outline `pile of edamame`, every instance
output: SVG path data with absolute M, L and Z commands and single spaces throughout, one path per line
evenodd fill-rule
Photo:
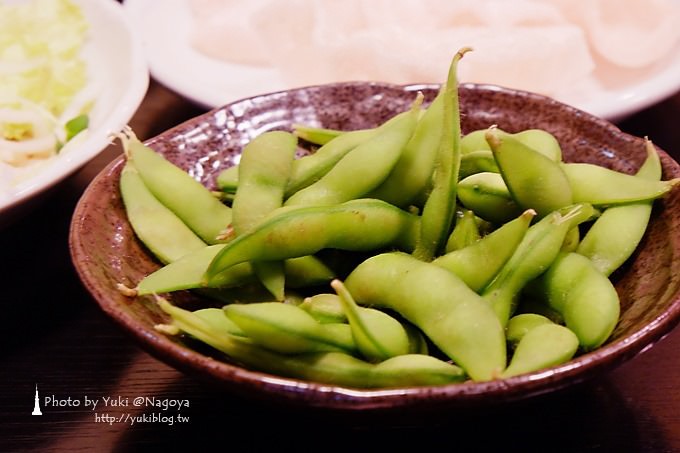
M 654 200 L 667 194 L 678 181 L 662 181 L 660 159 L 652 143 L 646 142 L 647 159 L 634 176 L 591 164 L 564 162 L 558 140 L 548 132 L 537 129 L 508 133 L 495 126 L 461 135 L 458 99 L 457 64 L 468 49 L 461 49 L 452 60 L 448 77 L 435 99 L 425 107 L 420 93 L 409 108 L 375 128 L 347 132 L 297 125 L 293 131 L 268 131 L 246 144 L 239 165 L 222 171 L 217 180 L 220 192 L 214 193 L 137 139 L 129 129 L 121 134 L 127 160 L 120 176 L 120 189 L 128 217 L 137 236 L 163 265 L 131 288 L 119 285 L 128 296 L 153 295 L 170 320 L 156 328 L 169 335 L 181 335 L 203 342 L 250 369 L 316 382 L 360 388 L 416 386 L 501 379 L 561 364 L 606 342 L 619 320 L 619 299 L 609 276 L 633 254 L 647 227 Z M 215 302 L 192 312 L 156 295 L 182 290 L 195 291 Z M 295 157 L 301 139 L 317 145 L 314 154 Z

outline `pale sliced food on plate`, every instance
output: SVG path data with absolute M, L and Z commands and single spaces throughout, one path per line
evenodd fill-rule
M 465 71 L 461 71 L 461 80 L 465 82 L 489 83 L 532 91 L 564 99 L 575 93 L 610 89 L 611 81 L 600 80 L 606 75 L 626 80 L 635 77 L 644 78 L 646 70 L 669 56 L 680 43 L 680 2 L 673 0 L 402 0 L 345 0 L 341 2 L 329 0 L 250 1 L 188 0 L 194 16 L 190 37 L 191 45 L 200 53 L 225 61 L 276 68 L 288 87 L 351 80 L 377 80 L 396 83 L 432 82 L 443 71 L 440 62 L 448 60 L 456 49 L 469 45 L 476 50 L 466 56 Z

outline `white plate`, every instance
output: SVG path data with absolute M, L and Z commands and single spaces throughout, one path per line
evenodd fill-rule
M 0 224 L 7 222 L 13 210 L 72 174 L 97 155 L 111 143 L 110 135 L 121 130 L 133 116 L 147 91 L 149 80 L 149 72 L 140 37 L 127 18 L 121 5 L 113 0 L 75 0 L 85 15 L 90 27 L 90 36 L 83 50 L 83 56 L 88 65 L 90 76 L 89 89 L 95 90 L 96 96 L 87 135 L 83 141 L 40 166 L 31 176 L 10 189 L 8 193 L 0 193 Z
M 160 82 L 198 104 L 211 108 L 223 105 L 238 99 L 289 88 L 283 81 L 276 69 L 268 69 L 225 62 L 205 56 L 192 48 L 189 41 L 190 30 L 193 25 L 191 12 L 187 0 L 125 0 L 124 5 L 138 29 L 142 30 L 144 44 L 152 75 Z M 596 70 L 597 83 L 589 84 L 577 91 L 567 91 L 555 97 L 559 100 L 601 117 L 614 121 L 647 107 L 671 95 L 680 90 L 680 44 L 667 59 L 649 68 L 635 72 L 627 72 L 610 68 L 600 68 Z

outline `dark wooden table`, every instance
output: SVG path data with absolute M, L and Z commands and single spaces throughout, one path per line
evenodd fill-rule
M 226 451 L 247 445 L 254 451 L 270 446 L 312 451 L 345 447 L 362 451 L 381 446 L 437 446 L 456 451 L 548 451 L 663 452 L 680 451 L 680 327 L 642 354 L 608 374 L 566 390 L 509 405 L 451 413 L 376 415 L 362 413 L 349 415 L 283 407 L 229 393 L 173 369 L 144 352 L 102 313 L 82 286 L 72 266 L 66 240 L 74 206 L 90 180 L 122 150 L 114 144 L 96 159 L 52 191 L 32 210 L 0 231 L 1 274 L 0 321 L 3 328 L 0 357 L 0 451 L 135 451 L 154 447 L 176 449 L 208 444 Z M 159 84 L 153 83 L 144 102 L 130 124 L 143 140 L 204 111 Z M 680 157 L 680 93 L 619 123 L 621 128 L 637 135 L 649 135 L 659 146 Z M 180 399 L 182 408 L 155 406 L 150 399 L 135 407 L 137 397 L 155 397 L 159 406 Z M 42 416 L 32 415 L 36 385 L 40 393 Z

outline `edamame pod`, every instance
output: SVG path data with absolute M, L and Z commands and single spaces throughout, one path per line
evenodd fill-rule
M 461 133 L 458 92 L 457 65 L 464 54 L 472 49 L 464 48 L 456 53 L 450 65 L 447 80 L 444 88 L 443 109 L 443 121 L 444 125 L 438 146 L 433 178 L 433 186 L 424 205 L 421 219 L 420 238 L 413 253 L 415 257 L 424 261 L 429 261 L 443 249 L 453 220 L 460 163 L 460 145 Z
M 239 168 L 239 186 L 232 205 L 232 226 L 237 236 L 253 230 L 272 211 L 282 206 L 285 188 L 290 176 L 292 164 L 297 146 L 297 138 L 290 133 L 283 131 L 268 131 L 258 136 L 246 145 L 242 153 Z M 263 261 L 252 263 L 253 270 L 259 279 L 278 301 L 284 299 L 285 278 L 282 261 Z
M 338 295 L 329 293 L 321 293 L 306 298 L 300 306 L 317 320 L 322 323 L 336 323 L 347 322 L 347 317 L 344 309 Z
M 227 244 L 215 257 L 206 271 L 205 282 L 210 286 L 212 280 L 219 279 L 219 274 L 229 267 L 246 261 L 275 260 L 311 255 L 325 248 L 331 248 L 356 251 L 373 250 L 389 246 L 393 246 L 403 250 L 412 250 L 419 226 L 418 217 L 408 213 L 380 200 L 365 199 L 350 201 L 339 205 L 284 209 L 281 213 L 270 218 L 253 231 L 237 238 Z
M 567 327 L 575 333 L 582 348 L 586 350 L 591 350 L 603 344 L 610 336 L 618 321 L 620 312 L 620 305 L 617 292 L 610 280 L 596 268 L 592 261 L 584 256 L 576 253 L 563 253 L 558 256 L 545 273 L 538 281 L 546 304 L 561 314 Z
M 517 218 L 503 225 L 469 246 L 450 252 L 435 259 L 432 263 L 446 269 L 455 274 L 469 286 L 473 291 L 478 292 L 488 285 L 512 255 L 524 237 L 535 214 L 534 210 L 527 210 Z
M 576 252 L 590 258 L 599 271 L 608 276 L 623 264 L 632 254 L 641 240 L 646 230 L 652 210 L 652 201 L 645 201 L 607 208 L 593 224 L 578 246 Z M 647 158 L 637 173 L 637 177 L 658 181 L 661 177 L 662 171 L 660 160 L 653 144 L 647 139 L 646 144 Z
M 153 254 L 164 264 L 174 261 L 191 252 L 204 248 L 206 244 L 171 211 L 156 199 L 146 187 L 137 171 L 131 163 L 127 161 L 120 175 L 120 189 L 126 212 L 127 217 L 136 235 Z
M 522 210 L 511 195 L 502 177 L 499 173 L 489 172 L 481 172 L 469 176 L 461 180 L 458 184 L 457 196 L 463 206 L 475 212 L 475 214 L 484 219 L 493 223 L 501 224 L 519 216 Z
M 498 128 L 494 128 L 503 136 L 509 136 L 519 141 L 525 145 L 542 154 L 555 162 L 562 162 L 562 152 L 558 140 L 550 133 L 541 129 L 529 129 L 514 133 L 508 133 Z M 486 139 L 486 133 L 487 129 L 481 129 L 470 132 L 463 137 L 461 141 L 461 151 L 463 155 L 469 154 L 479 151 L 490 151 L 491 149 Z
M 568 179 L 572 189 L 574 202 L 584 202 L 596 205 L 607 205 L 636 202 L 660 198 L 670 191 L 680 180 L 679 178 L 666 181 L 657 181 L 633 175 L 626 174 L 597 165 L 585 163 L 564 163 L 562 167 Z
M 232 217 L 231 209 L 222 203 L 206 188 L 184 171 L 138 140 L 130 129 L 125 129 L 120 135 L 126 158 L 134 165 L 149 191 L 164 205 L 173 212 L 206 243 L 211 244 L 217 243 L 222 231 L 231 223 Z
M 362 197 L 374 189 L 384 181 L 392 170 L 399 158 L 405 146 L 410 139 L 417 123 L 423 96 L 421 92 L 410 110 L 401 114 L 392 122 L 379 130 L 377 134 L 359 145 L 344 156 L 322 177 L 317 181 L 291 195 L 285 202 L 285 206 L 314 205 L 331 205 Z M 352 180 L 352 184 L 346 183 Z
M 424 262 L 404 253 L 386 253 L 374 256 L 361 263 L 345 280 L 345 285 L 357 302 L 363 305 L 388 308 L 395 311 L 419 328 L 440 350 L 465 370 L 472 379 L 478 381 L 490 380 L 498 376 L 505 367 L 506 349 L 504 330 L 490 306 L 452 273 L 431 263 Z
M 222 308 L 205 308 L 203 309 L 199 309 L 192 312 L 195 316 L 199 318 L 209 325 L 213 329 L 225 332 L 231 335 L 242 337 L 246 337 L 245 332 L 241 329 L 231 319 L 227 317 Z
M 348 153 L 380 132 L 381 128 L 376 128 L 352 131 L 349 131 L 333 139 L 321 147 L 315 152 L 297 159 L 293 163 L 290 178 L 286 188 L 285 196 L 289 197 L 296 192 L 314 183 L 320 179 L 341 159 Z M 393 119 L 381 126 L 382 128 L 395 119 Z
M 572 204 L 572 198 L 570 182 L 564 172 L 561 165 L 507 134 L 503 134 L 491 127 L 486 134 L 486 139 L 490 146 L 502 177 L 510 193 L 517 204 L 525 209 L 534 209 L 542 217 L 555 210 Z
M 448 253 L 471 245 L 480 239 L 480 235 L 475 214 L 472 210 L 464 209 L 457 212 L 455 225 L 447 241 L 445 249 L 446 253 Z
M 332 350 L 337 351 L 343 351 L 352 354 L 357 351 L 350 327 L 344 324 L 335 324 L 336 328 L 328 327 L 333 324 L 321 324 L 305 311 L 297 306 L 275 302 L 261 302 L 259 303 L 226 305 L 223 309 L 227 317 L 237 325 L 251 341 L 257 344 L 274 351 L 286 354 L 294 354 Z
M 378 198 L 398 206 L 407 206 L 413 203 L 416 198 L 430 183 L 437 153 L 438 144 L 440 140 L 444 123 L 443 116 L 444 92 L 442 90 L 428 107 L 416 125 L 412 136 L 406 145 L 397 162 L 387 178 L 374 190 L 368 196 L 372 198 Z
M 555 211 L 530 227 L 518 247 L 493 280 L 482 292 L 482 297 L 488 301 L 497 315 L 504 327 L 516 308 L 518 295 L 525 286 L 548 269 L 559 253 L 568 230 L 574 226 L 573 221 L 581 218 L 580 211 L 585 210 L 584 206 L 576 205 L 567 215 L 562 215 L 559 211 Z
M 225 244 L 216 244 L 190 253 L 146 276 L 139 282 L 135 290 L 138 295 L 162 293 L 206 287 L 219 288 L 228 288 L 252 282 L 256 280 L 251 264 L 245 262 L 227 269 L 215 276 L 207 286 L 203 278 L 207 268 L 214 258 L 223 248 Z M 284 260 L 284 272 L 291 287 L 311 286 L 328 282 L 334 277 L 334 273 L 319 260 L 311 255 Z
M 308 142 L 319 145 L 324 145 L 339 136 L 345 133 L 345 131 L 320 127 L 316 127 L 300 124 L 293 124 L 293 133 L 298 137 Z
M 430 356 L 415 354 L 399 356 L 377 364 L 371 364 L 341 352 L 326 352 L 291 355 L 277 353 L 254 345 L 250 342 L 215 329 L 191 312 L 172 305 L 159 297 L 158 302 L 161 309 L 170 316 L 175 327 L 253 369 L 290 377 L 324 383 L 359 388 L 382 388 L 410 386 L 440 385 L 463 381 L 467 377 L 461 368 Z
M 219 189 L 224 192 L 231 193 L 235 193 L 238 187 L 238 178 L 239 166 L 235 165 L 221 171 L 216 178 L 216 184 Z
M 529 330 L 518 342 L 508 367 L 501 375 L 505 378 L 531 372 L 546 368 L 567 362 L 573 357 L 579 347 L 579 340 L 569 328 L 549 322 L 537 326 Z
M 343 307 L 351 328 L 352 334 L 358 349 L 365 359 L 371 362 L 380 362 L 396 356 L 409 354 L 409 337 L 401 323 L 386 313 L 375 309 L 358 307 L 351 294 L 346 288 L 341 281 L 336 279 L 330 283 L 338 295 Z
M 484 172 L 491 172 L 498 173 L 499 169 L 494 158 L 493 153 L 489 150 L 480 150 L 476 151 L 472 151 L 467 153 L 461 154 L 461 161 L 459 173 L 459 179 L 463 179 L 473 174 Z
M 547 317 L 536 313 L 523 313 L 521 314 L 515 315 L 509 319 L 506 328 L 506 338 L 509 345 L 513 350 L 519 341 L 524 337 L 527 332 L 540 325 L 554 322 Z
M 345 311 L 338 295 L 329 293 L 323 293 L 305 298 L 300 307 L 309 313 L 318 321 L 322 323 L 344 323 L 348 321 Z M 405 331 L 408 338 L 408 354 L 428 354 L 428 345 L 422 333 L 413 325 L 402 320 L 400 324 Z M 358 310 L 362 312 L 371 312 L 376 310 L 359 306 Z

